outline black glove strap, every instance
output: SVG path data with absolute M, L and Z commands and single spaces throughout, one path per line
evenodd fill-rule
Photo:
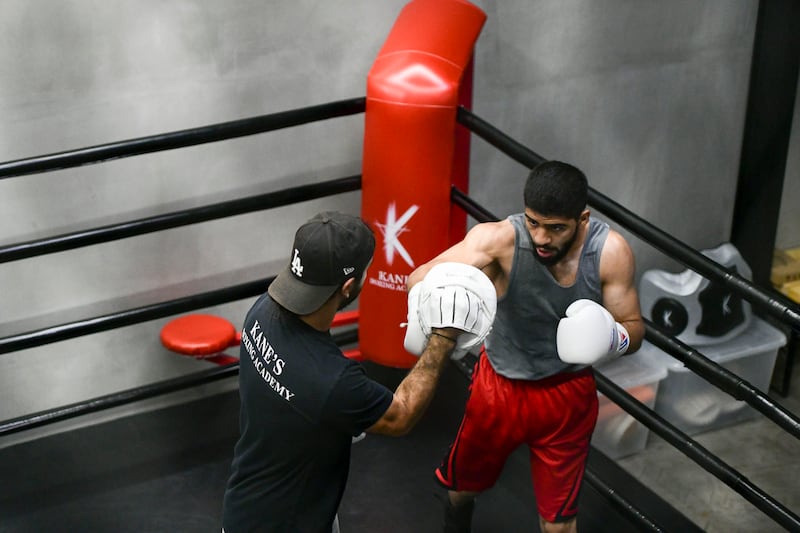
M 456 339 L 450 337 L 433 331 L 432 330 L 431 334 L 449 340 L 455 344 L 457 342 Z

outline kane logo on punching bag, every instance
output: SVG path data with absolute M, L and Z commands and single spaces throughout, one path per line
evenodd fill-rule
M 412 218 L 420 206 L 414 205 L 404 212 L 400 218 L 396 218 L 396 205 L 393 203 L 388 206 L 386 216 L 386 222 L 383 224 L 375 222 L 384 237 L 384 249 L 386 261 L 388 265 L 392 265 L 395 253 L 399 254 L 411 268 L 415 267 L 414 263 L 410 255 L 401 242 L 399 238 L 401 234 L 409 231 L 406 227 L 407 222 Z

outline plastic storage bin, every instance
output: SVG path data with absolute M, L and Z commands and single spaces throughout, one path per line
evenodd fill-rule
M 649 429 L 604 395 L 598 392 L 599 404 L 598 419 L 591 443 L 610 458 L 614 459 L 637 453 L 645 448 L 648 436 Z M 663 365 L 656 364 L 651 360 L 639 357 L 638 352 L 596 367 L 596 371 L 602 374 L 644 404 L 653 409 L 655 404 L 660 382 L 668 374 Z
M 716 387 L 686 367 L 683 363 L 646 341 L 637 353 L 642 357 L 665 368 L 668 374 L 662 381 L 655 404 L 655 411 L 685 433 L 692 435 L 750 419 L 757 415 L 757 411 L 745 402 L 736 399 Z M 754 316 L 750 326 L 737 337 L 723 343 L 698 347 L 699 352 L 764 392 L 768 390 L 778 351 L 787 342 L 783 332 Z

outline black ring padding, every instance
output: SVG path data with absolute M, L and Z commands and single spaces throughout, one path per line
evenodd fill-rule
M 612 200 L 590 187 L 589 192 L 589 203 L 655 248 L 709 279 L 719 282 L 768 313 L 800 331 L 800 306 L 781 295 L 772 296 L 737 274 L 729 272 L 719 264 L 654 226 Z M 463 107 L 458 107 L 457 121 L 489 142 L 498 149 L 529 168 L 546 160 L 542 157 L 498 130 Z
M 647 340 L 683 363 L 688 368 L 711 384 L 738 400 L 744 401 L 770 419 L 789 433 L 800 439 L 800 419 L 750 383 L 707 357 L 700 352 L 676 338 L 661 331 L 656 324 L 643 317 L 646 328 L 646 336 Z
M 0 247 L 0 263 L 8 262 L 77 248 L 212 220 L 246 213 L 289 205 L 304 201 L 360 190 L 361 186 L 361 175 L 294 187 L 272 192 L 224 202 L 93 228 L 31 241 L 16 243 Z
M 185 297 L 67 323 L 0 338 L 0 354 L 8 353 L 104 331 L 166 317 L 199 309 L 236 301 L 263 294 L 270 283 L 274 280 L 274 276 L 268 278 L 257 280 Z
M 230 377 L 238 375 L 239 371 L 239 363 L 229 364 L 171 379 L 150 384 L 44 411 L 0 422 L 0 437 L 103 410 L 198 386 Z M 341 346 L 358 342 L 358 330 L 351 330 L 332 335 L 335 342 Z
M 231 139 L 286 128 L 327 119 L 363 113 L 366 107 L 366 97 L 360 97 L 243 119 L 116 142 L 78 149 L 0 163 L 0 179 L 64 169 L 126 157 Z
M 731 467 L 701 445 L 649 408 L 640 402 L 598 371 L 594 370 L 597 389 L 635 418 L 699 465 L 731 488 L 778 523 L 789 530 L 800 531 L 800 518 L 791 511 L 755 485 L 739 472 Z

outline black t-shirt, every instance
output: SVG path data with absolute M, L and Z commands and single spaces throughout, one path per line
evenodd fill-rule
M 384 386 L 368 378 L 360 364 L 345 357 L 327 332 L 319 332 L 279 306 L 266 293 L 254 305 L 245 318 L 240 349 L 240 437 L 235 447 L 231 476 L 224 496 L 223 527 L 227 533 L 245 533 L 259 531 L 274 533 L 329 533 L 344 490 L 349 470 L 351 438 L 377 422 L 391 404 L 393 393 Z

